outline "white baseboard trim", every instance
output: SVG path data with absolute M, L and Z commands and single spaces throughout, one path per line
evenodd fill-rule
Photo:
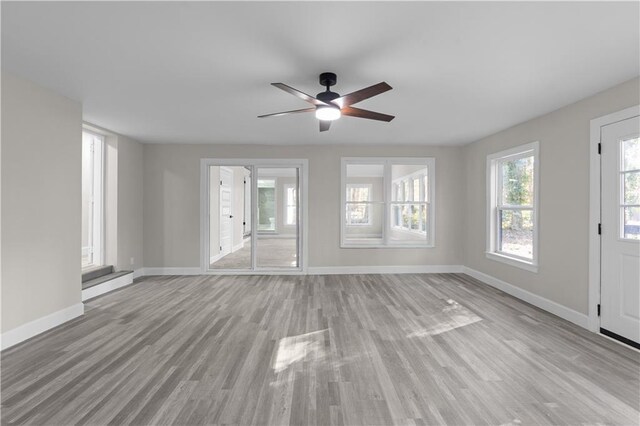
M 133 271 L 133 278 L 134 280 L 140 277 L 143 277 L 144 275 L 144 268 L 139 268 Z
M 516 286 L 489 275 L 464 266 L 464 273 L 480 281 L 544 310 L 564 319 L 584 328 L 588 329 L 589 322 L 588 316 L 555 302 L 538 295 L 534 294 Z
M 134 273 L 130 273 L 83 290 L 82 291 L 82 302 L 87 300 L 101 295 L 125 286 L 132 284 L 133 282 Z
M 233 245 L 232 252 L 235 252 L 243 248 L 244 246 L 244 239 L 242 242 L 234 246 Z
M 84 303 L 78 303 L 71 306 L 48 315 L 37 319 L 15 328 L 4 333 L 0 336 L 0 348 L 4 350 L 15 345 L 62 324 L 84 314 Z
M 223 274 L 234 275 L 258 274 L 279 275 L 324 275 L 347 274 L 392 274 L 415 273 L 463 273 L 463 265 L 431 265 L 383 266 L 376 266 L 348 266 L 326 267 L 308 267 L 306 271 L 289 271 L 285 269 L 281 270 L 267 271 L 224 271 Z M 146 276 L 198 275 L 202 274 L 201 268 L 196 267 L 145 267 L 143 275 Z
M 210 256 L 210 261 L 209 263 L 211 264 L 215 262 L 223 257 L 223 254 L 221 253 L 218 254 L 213 256 Z
M 323 275 L 346 274 L 398 274 L 413 273 L 463 273 L 463 265 L 426 265 L 386 266 L 377 265 L 375 266 L 342 266 L 320 267 L 309 267 L 307 273 L 310 275 Z
M 268 274 L 330 275 L 343 274 L 385 274 L 426 273 L 464 273 L 484 283 L 501 290 L 515 297 L 582 327 L 588 329 L 588 316 L 545 298 L 527 291 L 504 281 L 462 265 L 408 265 L 404 266 L 388 265 L 378 265 L 374 266 L 344 266 L 308 267 L 306 272 L 298 271 L 278 271 L 268 272 Z M 198 275 L 202 274 L 201 268 L 195 267 L 183 268 L 179 267 L 146 267 L 143 276 L 158 275 Z M 245 272 L 239 273 L 227 272 L 231 275 L 246 274 L 267 274 L 267 272 L 259 271 L 255 272 Z
M 200 267 L 145 267 L 143 275 L 146 276 L 162 276 L 185 275 L 200 275 L 202 272 Z

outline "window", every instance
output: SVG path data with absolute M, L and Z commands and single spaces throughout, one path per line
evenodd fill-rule
M 433 158 L 389 159 L 365 158 L 342 158 L 342 206 L 341 247 L 432 247 L 434 239 L 433 202 L 432 204 L 435 163 Z
M 640 138 L 633 138 L 620 141 L 621 147 L 621 158 L 620 183 L 622 191 L 620 210 L 621 223 L 620 238 L 629 239 L 640 240 Z
M 102 249 L 103 245 L 103 165 L 104 136 L 87 131 L 82 132 L 82 164 L 81 187 L 82 192 L 81 251 L 81 268 L 89 268 L 102 265 L 103 261 Z
M 285 200 L 285 204 L 284 208 L 285 212 L 285 225 L 291 226 L 296 225 L 297 221 L 297 195 L 296 186 L 292 184 L 284 184 Z
M 488 156 L 487 162 L 488 174 L 488 215 L 487 256 L 492 259 L 505 262 L 537 273 L 537 237 L 538 159 L 538 143 L 535 142 Z
M 393 181 L 393 188 L 403 188 L 402 191 L 397 191 L 392 194 L 392 230 L 411 232 L 419 237 L 426 234 L 427 230 L 427 219 L 428 201 L 425 196 L 429 193 L 428 186 L 428 168 L 421 168 L 406 175 L 402 174 L 409 172 L 405 169 L 408 166 L 392 165 L 392 174 L 401 175 Z M 394 173 L 395 167 L 399 168 L 398 172 Z
M 347 184 L 346 202 L 347 206 L 346 213 L 347 214 L 346 221 L 346 226 L 369 226 L 371 225 L 369 205 L 371 201 L 372 184 Z

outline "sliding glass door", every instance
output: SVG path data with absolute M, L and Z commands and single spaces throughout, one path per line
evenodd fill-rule
M 202 255 L 203 271 L 207 272 L 290 271 L 301 270 L 303 266 L 302 257 L 302 196 L 301 185 L 307 160 L 234 160 L 202 159 L 202 230 L 203 234 Z
M 297 198 L 299 190 L 298 176 L 299 168 L 295 167 L 257 167 L 258 191 L 258 231 L 256 235 L 256 267 L 265 269 L 274 268 L 298 268 L 298 241 L 299 232 L 297 224 L 299 212 Z M 261 186 L 261 182 L 268 182 L 269 186 Z

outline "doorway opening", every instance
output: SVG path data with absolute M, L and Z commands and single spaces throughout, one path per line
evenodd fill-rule
M 592 142 L 591 171 L 591 223 L 593 231 L 590 243 L 590 302 L 589 311 L 590 329 L 640 349 L 640 107 L 634 107 L 591 121 Z
M 202 272 L 211 273 L 265 271 L 276 271 L 280 273 L 302 271 L 305 266 L 303 241 L 305 220 L 304 193 L 303 187 L 306 183 L 306 160 L 230 160 L 202 159 L 202 166 L 202 250 Z

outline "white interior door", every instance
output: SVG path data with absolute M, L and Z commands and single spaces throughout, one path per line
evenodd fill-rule
M 220 227 L 219 231 L 220 241 L 220 250 L 221 256 L 224 256 L 232 251 L 233 239 L 233 211 L 232 207 L 233 203 L 233 172 L 229 169 L 225 167 L 220 167 L 220 189 L 219 193 L 220 217 Z
M 640 343 L 640 151 L 640 117 L 635 117 L 602 127 L 601 140 L 602 145 L 601 168 L 602 185 L 601 192 L 602 226 L 601 243 L 601 331 L 606 334 L 613 334 L 636 343 Z

